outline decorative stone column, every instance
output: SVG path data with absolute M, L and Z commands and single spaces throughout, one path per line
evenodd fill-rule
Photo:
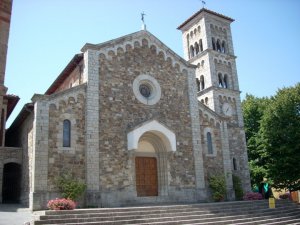
M 223 162 L 224 174 L 226 183 L 227 197 L 228 200 L 234 200 L 235 197 L 233 187 L 232 174 L 231 161 L 229 148 L 229 144 L 228 139 L 229 141 L 228 135 L 227 122 L 225 121 L 221 123 L 221 138 L 222 146 Z
M 87 49 L 84 53 L 84 62 L 85 66 L 84 71 L 84 76 L 87 81 L 86 106 L 86 133 L 85 137 L 86 159 L 86 183 L 87 187 L 86 194 L 86 204 L 94 206 L 101 206 L 100 203 L 100 189 L 99 152 L 99 90 L 99 59 L 98 52 L 94 50 Z
M 45 208 L 46 204 L 48 200 L 48 187 L 47 183 L 48 177 L 48 142 L 49 120 L 49 109 L 48 104 L 46 99 L 43 99 L 43 95 L 34 95 L 32 99 L 34 103 L 34 111 L 33 134 L 33 142 L 32 175 L 32 190 L 30 190 L 29 202 L 31 210 L 39 210 Z
M 189 70 L 187 74 L 189 95 L 190 107 L 191 122 L 192 128 L 193 152 L 194 156 L 195 176 L 196 188 L 196 199 L 199 200 L 204 200 L 207 198 L 207 194 L 205 188 L 204 170 L 203 163 L 203 151 L 201 147 L 201 142 L 200 123 L 198 103 L 197 97 L 196 92 L 197 94 L 197 89 L 195 79 L 195 72 L 194 68 Z

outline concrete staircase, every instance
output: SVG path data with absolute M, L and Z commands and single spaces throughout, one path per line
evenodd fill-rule
M 203 224 L 212 224 L 216 225 L 221 224 L 233 224 L 237 225 L 242 224 L 250 225 L 255 224 L 263 225 L 261 224 L 300 224 L 300 206 L 287 200 L 276 200 L 276 209 L 268 209 L 268 201 L 263 200 L 259 201 L 245 201 L 233 202 L 211 203 L 196 204 L 174 205 L 152 206 L 117 208 L 80 209 L 69 211 L 44 211 L 43 214 L 38 216 L 38 220 L 34 221 L 34 225 L 62 225 L 94 225 L 99 224 L 104 225 L 112 225 L 137 224 L 141 225 L 152 224 L 163 225 L 172 224 Z

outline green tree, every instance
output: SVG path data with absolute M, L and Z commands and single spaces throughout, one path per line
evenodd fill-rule
M 300 115 L 300 82 L 294 87 L 280 89 L 275 96 L 271 98 L 271 99 L 262 118 L 260 132 L 263 145 L 265 151 L 258 153 L 267 159 L 266 166 L 269 178 L 273 180 L 273 186 L 277 188 L 287 188 L 290 190 L 300 190 Z
M 242 107 L 244 119 L 246 138 L 248 152 L 250 173 L 251 181 L 252 185 L 259 185 L 263 178 L 267 176 L 266 163 L 266 159 L 265 147 L 262 136 L 260 131 L 261 125 L 261 120 L 267 107 L 270 100 L 269 98 L 259 98 L 252 95 L 247 94 L 245 99 L 242 103 Z

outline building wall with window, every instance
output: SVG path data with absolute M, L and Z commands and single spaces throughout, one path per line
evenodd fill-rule
M 216 116 L 200 110 L 199 112 L 201 131 L 201 138 L 202 142 L 203 156 L 205 172 L 205 178 L 208 180 L 209 177 L 217 174 L 224 174 L 223 157 L 222 150 L 223 150 L 221 133 L 220 120 L 221 119 Z
M 76 92 L 71 95 L 67 94 L 62 94 L 54 100 L 56 101 L 49 104 L 49 122 L 48 161 L 49 159 L 48 168 L 48 191 L 54 192 L 58 192 L 56 185 L 57 178 L 69 173 L 85 184 L 85 140 L 84 136 L 85 132 L 85 98 L 83 93 Z

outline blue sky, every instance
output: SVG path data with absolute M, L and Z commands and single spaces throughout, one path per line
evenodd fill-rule
M 203 3 L 199 0 L 85 0 L 14 0 L 7 63 L 5 84 L 8 88 L 8 93 L 18 95 L 21 99 L 8 122 L 8 126 L 15 118 L 25 103 L 29 102 L 34 93 L 43 94 L 75 54 L 80 52 L 81 47 L 86 43 L 101 43 L 140 30 L 141 26 L 140 13 L 144 11 L 146 15 L 145 20 L 148 30 L 179 55 L 183 56 L 181 32 L 176 29 L 179 25 L 201 8 Z M 235 19 L 231 26 L 232 30 L 235 54 L 237 58 L 237 68 L 242 99 L 248 93 L 260 97 L 274 95 L 279 88 L 291 86 L 300 81 L 300 71 L 298 67 L 300 63 L 300 0 L 207 0 L 204 7 Z

